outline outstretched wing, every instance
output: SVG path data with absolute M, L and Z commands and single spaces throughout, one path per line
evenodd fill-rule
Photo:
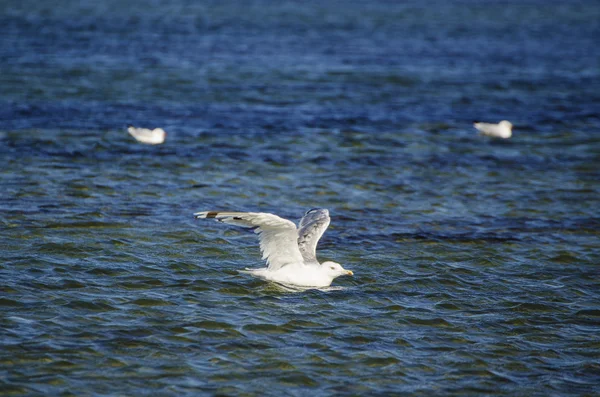
M 259 235 L 260 246 L 263 257 L 267 262 L 269 270 L 276 270 L 288 264 L 293 264 L 304 263 L 303 258 L 298 247 L 298 232 L 294 223 L 290 221 L 268 213 L 221 212 L 217 211 L 210 211 L 206 212 L 199 212 L 194 214 L 195 218 L 212 218 L 224 223 L 250 228 L 255 228 L 254 232 Z
M 329 213 L 327 209 L 320 209 L 319 208 L 308 210 L 300 222 L 298 233 L 298 248 L 306 264 L 319 264 L 316 257 L 316 248 L 319 240 L 329 225 L 330 221 Z

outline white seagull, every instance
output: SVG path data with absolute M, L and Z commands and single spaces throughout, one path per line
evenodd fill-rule
M 250 228 L 255 228 L 254 232 L 259 235 L 260 246 L 263 257 L 267 262 L 267 268 L 246 269 L 247 272 L 257 277 L 282 284 L 304 287 L 328 287 L 336 277 L 344 275 L 353 275 L 352 271 L 344 269 L 340 264 L 330 261 L 319 263 L 316 257 L 316 248 L 318 242 L 330 223 L 329 211 L 325 209 L 310 209 L 302 218 L 298 227 L 291 221 L 269 213 L 235 212 L 224 212 L 216 211 L 198 212 L 194 214 L 195 218 L 213 218 L 220 222 Z
M 152 130 L 145 128 L 138 128 L 131 126 L 128 129 L 129 134 L 133 136 L 137 141 L 142 143 L 154 145 L 161 144 L 165 141 L 166 136 L 166 132 L 161 128 L 156 128 Z
M 505 119 L 497 124 L 477 122 L 474 123 L 474 127 L 479 130 L 481 135 L 484 135 L 497 138 L 509 139 L 512 135 L 513 124 Z

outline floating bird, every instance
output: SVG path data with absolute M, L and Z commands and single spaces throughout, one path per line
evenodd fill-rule
M 154 145 L 158 144 L 162 144 L 165 140 L 166 136 L 166 132 L 161 128 L 156 128 L 152 130 L 145 128 L 138 128 L 131 126 L 128 129 L 129 134 L 133 136 L 136 140 L 142 143 Z
M 293 222 L 268 213 L 234 212 L 224 212 L 216 211 L 198 212 L 194 214 L 195 218 L 213 218 L 221 222 L 248 228 L 254 228 L 259 237 L 261 251 L 267 262 L 267 268 L 246 269 L 246 272 L 260 278 L 286 285 L 305 287 L 328 287 L 336 277 L 346 275 L 353 275 L 352 271 L 344 269 L 340 264 L 330 261 L 319 263 L 316 257 L 316 248 L 318 242 L 330 223 L 329 210 L 316 208 L 309 210 L 300 221 L 298 229 Z
M 512 130 L 513 126 L 511 122 L 504 120 L 497 124 L 477 122 L 473 123 L 475 128 L 480 131 L 480 134 L 492 137 L 508 139 L 512 136 Z

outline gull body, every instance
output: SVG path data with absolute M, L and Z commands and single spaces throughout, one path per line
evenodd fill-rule
M 490 123 L 476 122 L 474 123 L 474 127 L 479 130 L 480 134 L 492 137 L 498 138 L 509 139 L 512 135 L 513 124 L 505 119 L 497 124 Z
M 268 213 L 212 211 L 198 212 L 194 214 L 195 218 L 212 218 L 220 222 L 253 229 L 259 236 L 260 246 L 263 257 L 267 262 L 267 267 L 255 269 L 246 269 L 246 272 L 260 278 L 282 284 L 304 287 L 328 287 L 335 278 L 344 275 L 353 275 L 352 271 L 344 269 L 339 263 L 328 261 L 319 263 L 316 257 L 316 245 L 330 223 L 329 213 L 327 209 L 310 209 L 304 216 L 297 227 L 293 222 Z
M 166 136 L 166 132 L 161 128 L 156 128 L 152 130 L 145 128 L 138 128 L 131 126 L 128 129 L 129 134 L 133 136 L 137 141 L 142 143 L 154 145 L 161 144 L 165 141 Z

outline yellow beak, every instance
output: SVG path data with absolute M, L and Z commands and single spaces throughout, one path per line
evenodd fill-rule
M 347 270 L 346 274 L 352 276 L 353 276 L 354 273 L 350 270 Z

